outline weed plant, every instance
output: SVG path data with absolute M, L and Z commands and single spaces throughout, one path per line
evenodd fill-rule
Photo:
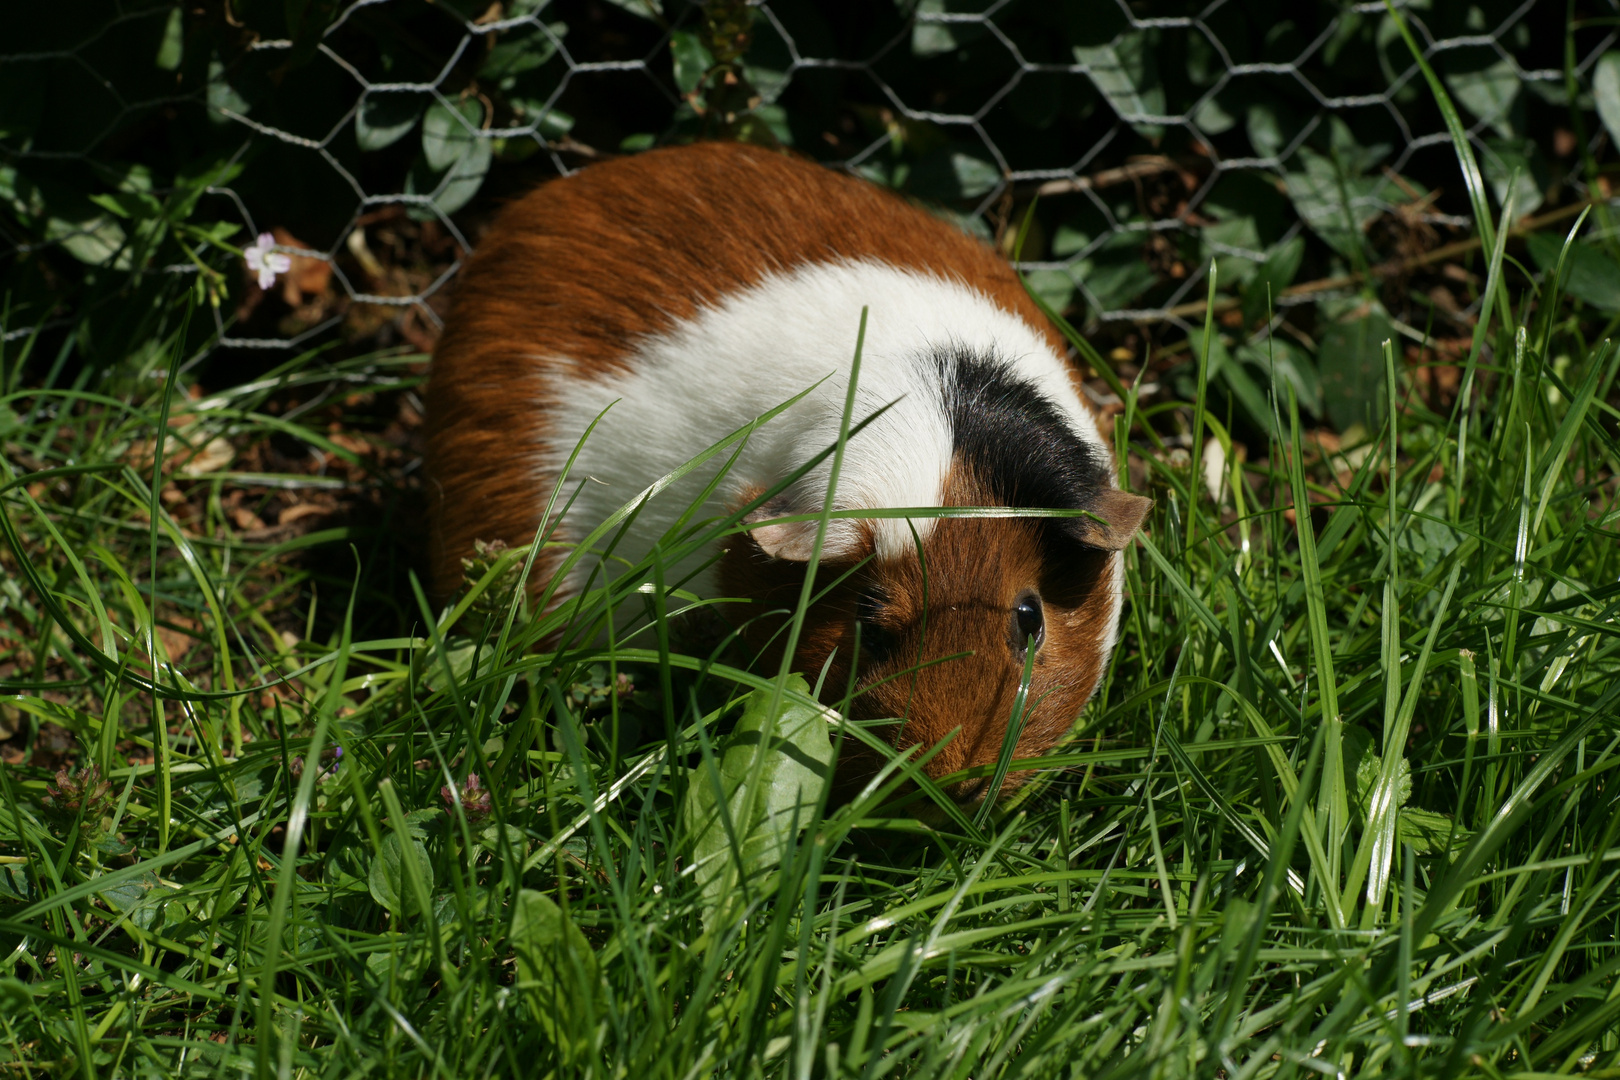
M 877 736 L 837 722 L 786 672 L 751 669 L 727 641 L 693 645 L 702 602 L 662 571 L 737 522 L 687 520 L 652 556 L 540 619 L 519 587 L 535 548 L 483 552 L 454 604 L 435 611 L 409 576 L 389 569 L 376 531 L 338 529 L 276 548 L 242 539 L 216 507 L 224 473 L 185 478 L 183 462 L 214 440 L 277 436 L 352 455 L 323 432 L 262 408 L 268 396 L 298 382 L 378 393 L 409 385 L 403 359 L 299 360 L 252 385 L 198 400 L 184 395 L 180 330 L 116 394 L 20 385 L 21 357 L 4 369 L 5 715 L 70 731 L 72 770 L 0 766 L 0 1067 L 7 1076 L 1068 1077 L 1620 1074 L 1620 823 L 1613 772 L 1620 763 L 1620 514 L 1612 333 L 1558 288 L 1511 273 L 1504 226 L 1487 217 L 1470 153 L 1458 142 L 1487 245 L 1483 306 L 1455 408 L 1433 412 L 1386 345 L 1384 423 L 1358 446 L 1313 450 L 1284 379 L 1269 386 L 1270 445 L 1243 461 L 1205 398 L 1211 352 L 1203 350 L 1197 401 L 1140 408 L 1132 386 L 1118 385 L 1117 452 L 1143 460 L 1158 505 L 1129 565 L 1126 624 L 1105 685 L 1061 753 L 997 767 L 1040 771 L 1001 805 L 955 808 L 899 760 L 849 805 L 829 805 L 823 781 L 831 742 Z M 160 494 L 177 481 L 213 488 L 208 518 L 177 522 Z M 293 547 L 346 553 L 348 579 L 295 562 Z M 605 561 L 635 502 L 573 556 Z M 939 809 L 918 819 L 892 801 L 915 784 Z M 720 466 L 748 435 L 745 429 L 692 467 Z M 1158 451 L 1180 423 L 1192 460 Z M 183 659 L 170 654 L 179 627 L 199 638 Z

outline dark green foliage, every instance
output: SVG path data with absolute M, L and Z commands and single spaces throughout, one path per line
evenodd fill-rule
M 380 292 L 425 311 L 442 306 L 440 288 L 494 205 L 538 180 L 606 155 L 699 138 L 737 138 L 795 149 L 897 188 L 1004 246 L 1036 193 L 1043 193 L 1022 257 L 1043 297 L 1137 354 L 1146 345 L 1130 313 L 1185 319 L 1212 256 L 1239 319 L 1221 324 L 1230 347 L 1263 341 L 1291 286 L 1344 303 L 1418 327 L 1436 318 L 1429 280 L 1413 282 L 1411 267 L 1475 213 L 1436 134 L 1445 126 L 1389 13 L 1328 3 L 1158 4 L 1143 24 L 1112 3 L 1015 3 L 897 2 L 582 0 L 362 4 L 252 0 L 188 8 L 166 0 L 22 6 L 5 17 L 7 50 L 0 62 L 0 258 L 7 292 L 4 332 L 75 327 L 66 369 L 104 368 L 170 330 L 178 296 L 190 286 L 211 308 L 188 344 L 203 348 L 215 335 L 267 344 L 325 323 L 333 305 L 290 325 L 260 313 L 235 260 L 254 235 L 277 226 L 337 271 L 328 287 L 338 307 Z M 1503 0 L 1479 0 L 1412 11 L 1435 51 L 1437 71 L 1474 131 L 1485 182 L 1528 214 L 1572 175 L 1571 147 L 1550 137 L 1568 114 L 1562 8 L 1542 0 L 1528 13 Z M 408 286 L 386 279 L 365 249 L 365 223 L 394 205 L 448 234 L 447 245 Z M 1578 102 L 1620 119 L 1620 70 L 1601 56 L 1601 24 L 1578 20 L 1568 38 Z M 1339 377 L 1342 369 L 1372 370 L 1377 356 L 1341 358 L 1342 333 L 1323 358 L 1336 424 L 1377 409 L 1375 379 Z M 1303 311 L 1294 317 L 1319 342 L 1345 319 L 1331 304 L 1317 328 Z M 1571 285 L 1576 297 L 1594 293 L 1584 248 Z M 344 324 L 350 340 L 373 330 Z

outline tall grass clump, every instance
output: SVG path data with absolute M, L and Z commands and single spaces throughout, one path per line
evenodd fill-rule
M 1613 329 L 1561 292 L 1565 262 L 1539 282 L 1514 269 L 1507 209 L 1494 221 L 1457 127 L 1483 245 L 1480 314 L 1454 406 L 1433 409 L 1394 342 L 1381 346 L 1385 393 L 1379 424 L 1331 443 L 1304 430 L 1288 379 L 1260 388 L 1272 422 L 1245 459 L 1203 392 L 1222 354 L 1211 325 L 1200 338 L 1198 399 L 1148 406 L 1116 379 L 1118 458 L 1140 460 L 1157 509 L 1130 561 L 1123 645 L 1069 745 L 1043 760 L 997 765 L 1041 772 L 999 807 L 956 808 L 901 760 L 844 806 L 827 799 L 826 767 L 837 742 L 880 739 L 815 704 L 815 673 L 754 669 L 669 568 L 737 525 L 687 518 L 641 564 L 605 570 L 636 502 L 571 556 L 604 567 L 582 596 L 541 617 L 522 587 L 538 547 L 481 552 L 453 604 L 431 608 L 395 541 L 412 516 L 408 479 L 365 449 L 364 401 L 412 394 L 418 357 L 303 358 L 230 392 L 187 394 L 185 325 L 178 320 L 102 389 L 38 379 L 15 348 L 0 369 L 0 529 L 0 722 L 33 734 L 28 755 L 0 766 L 0 1069 L 17 1076 L 1003 1077 L 1616 1074 L 1620 1069 L 1620 824 L 1613 771 L 1620 762 L 1620 476 Z M 230 470 L 220 455 L 266 442 L 314 448 L 377 496 L 374 513 L 277 543 L 243 524 L 240 493 L 331 488 L 328 476 Z M 721 467 L 752 433 L 746 427 L 690 468 Z M 298 399 L 359 417 L 337 434 Z M 918 788 L 939 810 L 919 818 L 893 798 Z

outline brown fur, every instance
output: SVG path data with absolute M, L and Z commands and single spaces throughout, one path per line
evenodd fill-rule
M 1065 344 L 1031 301 L 1006 263 L 990 247 L 880 188 L 801 159 L 741 144 L 711 143 L 655 151 L 598 165 L 544 185 L 506 208 L 462 273 L 426 391 L 432 582 L 439 597 L 454 591 L 475 538 L 523 545 L 534 539 L 553 478 L 538 475 L 537 460 L 546 443 L 546 388 L 536 375 L 538 356 L 569 358 L 586 377 L 619 366 L 639 337 L 666 331 L 680 320 L 775 271 L 838 258 L 873 258 L 904 268 L 952 275 L 1047 335 L 1060 356 Z M 539 592 L 556 563 L 541 557 L 530 585 Z

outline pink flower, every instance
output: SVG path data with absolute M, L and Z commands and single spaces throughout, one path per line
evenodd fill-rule
M 459 791 L 447 785 L 442 787 L 440 792 L 447 814 L 455 814 L 455 806 L 458 800 L 470 826 L 480 825 L 490 816 L 492 809 L 490 792 L 482 786 L 477 774 L 470 772 Z
M 291 268 L 291 260 L 288 255 L 272 252 L 276 242 L 271 233 L 261 233 L 254 244 L 245 249 L 243 254 L 246 265 L 250 271 L 256 273 L 259 287 L 265 290 L 269 289 L 278 275 L 285 273 Z

